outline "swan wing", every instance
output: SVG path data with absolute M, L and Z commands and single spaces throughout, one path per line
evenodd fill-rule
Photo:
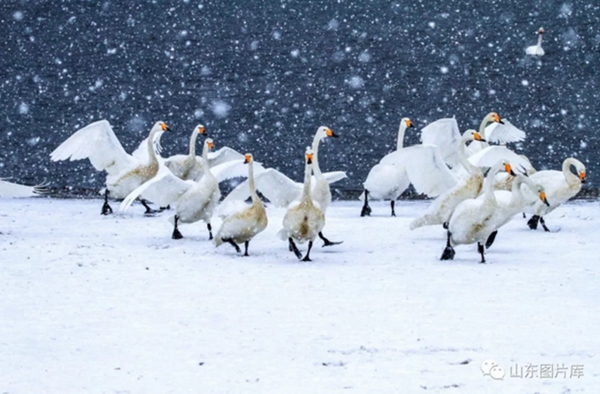
M 244 161 L 242 157 L 242 160 L 233 160 L 222 163 L 210 168 L 211 173 L 213 174 L 219 183 L 226 180 L 233 178 L 242 177 L 248 177 L 248 168 Z M 254 161 L 254 170 L 255 176 L 261 173 L 265 170 L 261 163 Z
M 524 173 L 532 168 L 531 163 L 525 158 L 517 154 L 504 146 L 494 145 L 496 146 L 489 146 L 470 156 L 468 159 L 473 165 L 480 167 L 492 167 L 499 161 L 504 160 L 509 162 L 514 169 Z
M 461 136 L 456 119 L 454 118 L 445 118 L 439 119 L 425 126 L 421 131 L 421 140 L 423 145 L 433 145 L 437 146 L 443 159 L 450 167 L 454 167 L 459 163 L 458 152 L 458 148 Z
M 255 173 L 254 179 L 256 188 L 270 201 L 277 207 L 287 207 L 290 203 L 299 198 L 302 190 L 302 184 L 295 182 L 277 170 L 270 168 L 258 174 Z M 231 201 L 247 199 L 250 196 L 249 183 L 247 179 L 231 191 L 227 197 L 223 201 L 223 205 Z
M 328 181 L 329 185 L 343 179 L 347 178 L 347 175 L 345 171 L 330 171 L 332 172 L 327 172 L 322 174 L 324 178 Z
M 100 120 L 89 125 L 79 130 L 72 135 L 54 150 L 51 154 L 51 161 L 89 159 L 94 168 L 100 171 L 104 170 L 109 174 L 117 174 L 122 170 L 133 164 L 134 159 L 126 153 L 124 149 L 114 133 L 110 124 L 107 120 Z
M 44 189 L 36 186 L 31 186 L 21 185 L 10 182 L 0 179 L 0 198 L 16 198 L 31 197 L 36 195 Z
M 144 163 L 149 162 L 150 159 L 147 145 L 149 136 L 139 144 L 137 148 L 133 151 L 131 156 L 135 158 L 138 162 L 142 162 Z M 161 138 L 164 132 L 160 131 L 155 134 L 153 143 L 155 154 L 159 157 L 162 151 Z
M 485 137 L 488 142 L 500 144 L 504 144 L 512 142 L 516 142 L 524 140 L 527 134 L 522 130 L 519 129 L 507 120 L 503 119 L 504 124 L 493 122 L 485 128 Z
M 244 160 L 244 155 L 229 147 L 224 147 L 214 152 L 210 152 L 208 155 L 209 164 L 211 168 L 229 161 L 234 160 Z
M 161 165 L 159 171 L 155 176 L 138 187 L 126 196 L 120 205 L 119 209 L 120 213 L 126 211 L 133 202 L 140 196 L 162 206 L 166 206 L 175 203 L 181 195 L 194 185 L 194 181 L 184 181 L 177 177 L 166 167 Z

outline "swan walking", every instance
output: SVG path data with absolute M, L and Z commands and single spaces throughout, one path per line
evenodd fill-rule
M 318 202 L 314 201 L 311 192 L 311 174 L 313 167 L 313 161 L 314 155 L 312 149 L 307 149 L 305 156 L 305 170 L 304 185 L 300 201 L 290 205 L 283 219 L 283 229 L 278 234 L 283 240 L 287 239 L 289 244 L 289 250 L 293 252 L 297 257 L 303 261 L 311 261 L 309 256 L 315 239 L 321 232 L 325 224 L 325 216 Z M 308 241 L 308 250 L 304 258 L 303 258 L 294 241 L 301 243 Z
M 540 27 L 538 31 L 538 41 L 537 45 L 530 46 L 526 49 L 526 53 L 527 55 L 538 56 L 543 56 L 545 53 L 541 45 L 542 45 L 542 39 L 544 32 L 545 34 L 544 29 Z
M 532 196 L 528 191 L 524 189 L 524 193 L 529 197 L 530 202 L 523 211 L 534 215 L 528 220 L 528 226 L 532 229 L 536 230 L 539 222 L 545 231 L 550 231 L 545 223 L 544 216 L 550 213 L 560 205 L 575 196 L 581 189 L 582 185 L 586 179 L 586 168 L 584 164 L 578 160 L 571 157 L 564 160 L 562 167 L 562 171 L 550 170 L 539 171 L 531 175 L 531 180 L 543 186 L 550 202 L 549 206 L 541 203 Z M 576 170 L 577 176 L 571 172 L 571 166 Z
M 164 131 L 170 131 L 169 127 L 162 121 L 156 122 L 150 131 L 148 138 L 141 143 L 139 148 L 131 154 L 127 154 L 115 134 L 109 122 L 105 120 L 99 120 L 77 131 L 54 150 L 51 154 L 52 161 L 89 159 L 94 168 L 99 171 L 107 171 L 106 186 L 104 193 L 104 202 L 101 212 L 104 216 L 113 212 L 108 202 L 109 195 L 115 199 L 123 198 L 136 188 L 157 174 L 159 166 L 156 150 L 160 149 L 160 137 Z M 148 214 L 153 212 L 146 202 L 142 200 Z
M 266 211 L 263 203 L 256 193 L 254 178 L 253 163 L 253 157 L 251 153 L 246 153 L 244 163 L 248 165 L 248 179 L 251 192 L 252 204 L 246 207 L 242 210 L 231 214 L 225 218 L 214 238 L 213 243 L 218 247 L 224 242 L 230 243 L 235 248 L 238 253 L 241 252 L 239 245 L 243 243 L 245 246 L 244 256 L 249 256 L 248 251 L 249 243 L 257 234 L 261 232 L 267 227 L 268 221 Z
M 364 204 L 361 211 L 361 217 L 370 216 L 372 210 L 369 204 L 369 198 L 377 200 L 390 200 L 391 216 L 396 216 L 395 211 L 395 200 L 407 189 L 410 184 L 410 180 L 403 165 L 385 164 L 380 162 L 371 169 L 363 185 L 364 191 L 360 198 L 364 200 Z M 395 151 L 399 151 L 403 149 L 403 142 L 406 129 L 414 127 L 409 118 L 403 118 L 400 123 L 398 133 L 397 147 Z

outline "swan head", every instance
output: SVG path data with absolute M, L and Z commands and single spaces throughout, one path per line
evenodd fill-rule
M 408 128 L 410 128 L 414 127 L 412 121 L 408 118 L 403 118 L 401 121 L 401 125 L 403 125 Z
M 246 153 L 245 155 L 244 164 L 250 164 L 248 163 L 252 162 L 253 158 L 252 154 L 250 153 Z
M 195 127 L 194 131 L 198 132 L 198 134 L 202 135 L 206 135 L 205 125 L 199 124 Z
M 312 149 L 307 149 L 306 152 L 305 157 L 307 166 L 308 165 L 312 165 L 313 157 L 313 153 Z
M 550 206 L 550 205 L 547 200 L 546 194 L 544 188 L 540 186 L 538 186 L 538 194 L 540 199 L 546 206 Z
M 538 34 L 541 35 L 543 35 L 545 32 L 543 28 L 541 26 L 538 30 Z
M 494 122 L 502 124 L 504 124 L 499 115 L 495 112 L 492 112 L 488 114 L 487 119 L 490 122 Z
M 504 168 L 506 172 L 513 176 L 516 176 L 515 172 L 514 172 L 510 163 L 508 162 L 504 162 Z
M 471 140 L 483 142 L 487 141 L 482 137 L 480 133 L 475 130 L 471 129 L 466 131 L 463 135 L 463 139 L 467 140 L 467 141 Z
M 210 150 L 214 148 L 214 144 L 212 139 L 209 138 L 205 140 L 206 148 L 207 146 L 208 150 Z
M 579 171 L 578 173 L 581 183 L 585 183 L 586 181 L 586 174 L 585 170 L 583 171 Z
M 170 129 L 165 122 L 161 121 L 157 121 L 159 122 L 156 122 L 152 129 L 157 131 L 161 131 L 165 132 L 166 131 L 170 131 Z
M 338 135 L 334 133 L 331 129 L 325 126 L 321 126 L 317 131 L 317 135 L 319 138 L 319 139 L 327 137 L 335 137 L 335 138 L 339 137 Z

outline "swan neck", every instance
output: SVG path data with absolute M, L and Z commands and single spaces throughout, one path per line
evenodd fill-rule
M 205 175 L 209 173 L 210 173 L 208 157 L 208 145 L 206 142 L 203 147 L 202 154 L 202 170 L 204 174 Z
M 399 150 L 403 149 L 403 145 L 404 141 L 405 133 L 407 127 L 405 122 L 403 121 L 401 121 L 398 132 L 397 149 L 398 150 Z
M 302 200 L 310 200 L 311 198 L 311 179 L 312 175 L 311 173 L 312 168 L 311 164 L 306 163 L 305 170 L 304 185 L 302 195 Z
M 158 131 L 157 129 L 152 129 L 149 135 L 147 143 L 148 151 L 150 162 L 151 163 L 157 163 L 158 161 L 155 149 L 155 145 L 154 140 Z
M 466 144 L 469 140 L 463 139 L 460 145 L 459 144 L 458 155 L 459 161 L 464 168 L 472 175 L 473 175 L 477 172 L 478 168 L 469 161 L 466 155 Z
M 568 158 L 563 162 L 562 171 L 563 173 L 566 181 L 570 184 L 577 184 L 579 181 L 579 177 L 575 176 L 571 171 L 571 166 L 573 166 L 577 167 L 576 163 L 572 158 Z
M 322 175 L 319 165 L 318 160 L 318 152 L 320 140 L 323 138 L 319 138 L 316 135 L 313 141 L 312 147 L 313 155 L 312 165 L 312 169 L 315 174 L 316 177 Z
M 190 143 L 189 156 L 191 157 L 195 157 L 196 151 L 196 146 L 197 138 L 199 133 L 194 129 L 194 131 L 191 136 L 190 139 Z
M 538 37 L 538 45 L 537 43 L 538 48 L 541 48 L 542 43 L 542 39 L 543 35 L 541 34 L 539 34 Z
M 496 175 L 500 170 L 504 163 L 499 162 L 490 169 L 484 183 L 484 191 L 486 200 L 495 200 L 494 187 L 495 179 Z
M 260 200 L 256 192 L 255 182 L 254 180 L 253 161 L 251 160 L 248 164 L 248 174 L 249 186 L 253 203 L 257 203 L 261 201 Z

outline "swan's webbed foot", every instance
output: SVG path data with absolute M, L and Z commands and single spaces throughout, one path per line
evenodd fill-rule
M 366 188 L 364 192 L 365 196 L 364 204 L 361 211 L 361 217 L 367 216 L 371 216 L 370 215 L 372 211 L 368 203 L 368 193 L 369 195 L 368 189 L 367 191 Z
M 391 215 L 392 217 L 396 217 L 395 208 L 395 200 L 391 200 L 390 202 L 391 208 Z
M 485 244 L 485 248 L 488 249 L 492 246 L 495 240 L 498 230 L 496 230 L 490 234 Z
M 441 260 L 453 260 L 455 255 L 455 251 L 452 246 L 451 243 L 451 234 L 449 231 L 447 234 L 447 244 L 440 259 Z
M 528 221 L 527 223 L 530 229 L 535 230 L 537 229 L 539 218 L 540 220 L 540 216 L 536 215 L 533 215 Z
M 178 224 L 179 216 L 175 215 L 174 220 L 174 229 L 172 235 L 172 239 L 181 239 L 184 237 L 178 229 Z
M 484 245 L 478 242 L 478 251 L 481 255 L 481 259 L 480 263 L 483 264 L 487 263 L 486 262 L 484 254 L 485 250 Z
M 161 212 L 166 210 L 170 210 L 170 208 L 171 210 L 170 205 L 165 206 L 167 207 L 159 207 L 159 211 Z
M 298 259 L 302 259 L 302 255 L 298 249 L 292 238 L 291 237 L 287 240 L 289 240 L 289 249 L 295 254 Z
M 323 243 L 322 247 L 329 246 L 337 245 L 343 243 L 343 241 L 333 242 L 324 237 L 325 236 L 321 233 L 323 232 L 319 232 L 319 237 L 324 241 L 324 245 Z
M 442 224 L 442 225 L 445 230 L 448 230 L 449 226 L 449 221 L 448 223 L 447 221 Z
M 209 223 L 207 223 L 207 228 L 209 232 L 209 240 L 212 240 L 213 239 L 212 228 L 211 224 Z
M 161 211 L 158 210 L 155 210 L 149 207 L 147 200 L 143 199 L 140 199 L 141 203 L 146 209 L 147 210 L 143 213 L 146 215 L 152 215 Z
M 309 241 L 307 254 L 306 255 L 301 261 L 312 261 L 309 256 L 311 249 L 313 245 L 313 242 L 311 241 Z
M 235 249 L 237 253 L 240 253 L 241 251 L 240 247 L 234 242 L 232 238 L 222 238 L 222 241 L 231 244 Z
M 108 197 L 109 191 L 107 190 L 105 190 L 104 197 L 104 203 L 102 207 L 101 214 L 104 215 L 108 215 L 113 213 L 113 211 L 109 204 L 108 203 Z
M 550 232 L 550 231 L 547 226 L 546 227 L 545 221 L 543 217 L 540 217 L 539 221 L 542 226 L 544 230 L 544 231 L 549 232 Z
M 248 253 L 249 241 L 246 241 L 245 244 L 245 252 L 243 256 L 248 257 L 249 255 Z

